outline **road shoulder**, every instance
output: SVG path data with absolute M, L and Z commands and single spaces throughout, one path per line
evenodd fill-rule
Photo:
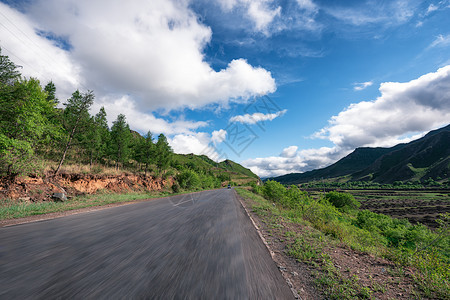
M 253 224 L 261 239 L 266 246 L 271 256 L 291 290 L 296 299 L 317 299 L 323 297 L 318 297 L 321 293 L 316 288 L 314 282 L 314 278 L 311 274 L 313 270 L 308 265 L 297 262 L 295 259 L 286 255 L 287 246 L 282 236 L 275 234 L 268 221 L 257 215 L 251 208 L 253 204 L 251 200 L 240 196 L 236 193 L 236 196 Z

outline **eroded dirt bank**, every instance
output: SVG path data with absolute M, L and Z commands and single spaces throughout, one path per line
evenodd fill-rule
M 85 194 L 94 194 L 103 190 L 120 193 L 130 191 L 158 191 L 171 186 L 173 182 L 172 178 L 165 179 L 148 176 L 124 173 L 120 175 L 103 175 L 81 174 L 61 174 L 55 177 L 45 176 L 47 177 L 25 177 L 16 179 L 15 183 L 10 183 L 7 178 L 0 178 L 0 198 L 8 198 L 16 200 L 23 199 L 33 202 L 51 200 L 52 193 L 58 193 L 65 192 L 68 196 L 73 196 Z

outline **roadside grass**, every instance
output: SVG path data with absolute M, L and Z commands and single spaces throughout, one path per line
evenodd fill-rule
M 301 234 L 290 231 L 284 231 L 284 236 L 291 242 L 287 249 L 286 254 L 298 260 L 312 266 L 317 270 L 312 275 L 316 278 L 316 282 L 326 297 L 330 299 L 342 299 L 369 298 L 372 291 L 369 289 L 359 284 L 357 278 L 350 280 L 346 279 L 334 265 L 329 255 L 323 251 L 326 246 L 338 244 L 337 242 L 313 227 L 307 227 Z M 299 217 L 294 211 L 282 209 L 278 206 L 272 204 L 267 200 L 261 196 L 242 188 L 237 188 L 236 191 L 241 197 L 251 199 L 253 203 L 252 210 L 262 218 L 262 222 L 268 224 L 270 228 L 280 228 L 279 224 L 281 220 L 287 221 L 293 224 L 300 224 L 308 226 L 308 222 Z
M 121 194 L 117 194 L 105 192 L 92 195 L 86 195 L 73 197 L 63 202 L 59 202 L 47 201 L 34 203 L 25 201 L 19 202 L 8 199 L 0 199 L 0 220 L 12 219 L 57 212 L 61 212 L 73 210 L 90 207 L 94 207 L 117 203 L 123 203 L 147 199 L 171 196 L 184 193 L 189 193 L 188 191 L 177 193 L 170 193 L 166 191 L 159 192 L 151 192 L 147 193 L 137 192 L 132 192 Z
M 251 199 L 254 204 L 252 208 L 255 213 L 273 223 L 274 218 L 281 222 L 303 225 L 299 227 L 311 229 L 298 234 L 292 239 L 288 251 L 289 255 L 305 263 L 312 264 L 318 268 L 316 276 L 318 284 L 329 299 L 339 299 L 370 298 L 372 294 L 386 288 L 379 285 L 368 287 L 360 286 L 358 278 L 346 278 L 342 276 L 341 271 L 335 268 L 329 256 L 322 251 L 325 245 L 345 245 L 354 250 L 371 255 L 388 259 L 397 265 L 399 270 L 406 268 L 412 271 L 414 282 L 420 290 L 414 292 L 419 299 L 422 295 L 429 298 L 450 299 L 450 239 L 448 223 L 449 217 L 445 216 L 440 228 L 434 232 L 422 225 L 412 225 L 406 220 L 400 220 L 363 210 L 349 209 L 337 209 L 322 197 L 312 197 L 293 186 L 287 189 L 283 186 L 272 182 L 261 187 L 254 186 L 252 191 L 241 189 L 235 189 L 243 198 Z M 291 231 L 285 234 L 292 235 Z
M 58 212 L 62 212 L 91 207 L 98 207 L 110 204 L 131 202 L 141 200 L 168 197 L 195 192 L 204 191 L 209 189 L 197 189 L 195 190 L 183 190 L 176 193 L 165 190 L 160 191 L 140 192 L 114 193 L 107 191 L 100 191 L 96 194 L 71 197 L 67 200 L 63 202 L 46 201 L 40 202 L 19 201 L 6 198 L 0 199 L 0 220 L 13 219 Z

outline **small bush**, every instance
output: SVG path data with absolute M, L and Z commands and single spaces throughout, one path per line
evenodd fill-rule
M 264 197 L 274 202 L 279 202 L 279 203 L 283 201 L 284 195 L 286 190 L 284 186 L 278 182 L 269 180 L 264 184 L 263 193 Z
M 341 193 L 334 191 L 330 191 L 332 192 L 328 192 L 325 196 L 325 199 L 329 201 L 332 205 L 339 209 L 345 210 L 346 209 L 355 209 L 360 207 L 360 203 L 353 196 L 353 195 L 346 193 Z
M 197 173 L 191 170 L 187 169 L 176 176 L 176 179 L 181 188 L 187 190 L 196 189 L 200 187 L 200 181 L 199 177 Z
M 179 193 L 180 191 L 180 184 L 179 186 L 178 182 L 174 182 L 172 186 L 172 189 L 173 193 Z

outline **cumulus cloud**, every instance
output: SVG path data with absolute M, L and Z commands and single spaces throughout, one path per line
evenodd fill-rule
M 92 107 L 91 114 L 97 113 L 102 106 L 105 107 L 109 124 L 111 125 L 113 121 L 117 118 L 117 115 L 122 114 L 126 115 L 127 121 L 131 128 L 144 134 L 150 130 L 154 134 L 162 133 L 166 135 L 181 134 L 188 134 L 197 129 L 208 126 L 208 123 L 203 121 L 195 121 L 177 120 L 172 123 L 160 118 L 156 118 L 152 113 L 147 113 L 140 111 L 137 107 L 135 102 L 129 96 L 121 96 L 109 95 L 97 100 Z
M 50 72 L 55 69 L 50 65 L 45 66 L 37 52 L 41 47 L 51 57 L 59 60 L 58 65 L 65 68 L 56 78 L 68 78 L 67 82 L 75 88 L 79 87 L 79 82 L 101 95 L 112 94 L 130 95 L 139 107 L 145 110 L 160 108 L 168 109 L 197 108 L 212 104 L 225 104 L 231 100 L 243 100 L 255 95 L 271 93 L 277 88 L 270 72 L 260 67 L 251 66 L 245 59 L 231 60 L 226 68 L 216 71 L 204 60 L 204 49 L 211 39 L 211 29 L 200 22 L 187 1 L 151 0 L 153 1 L 138 0 L 125 3 L 118 0 L 101 0 L 93 2 L 88 0 L 38 0 L 24 3 L 23 14 L 14 11 L 15 15 L 21 16 L 20 28 L 43 46 L 26 45 L 20 42 L 8 43 L 8 47 L 14 53 L 20 53 L 21 59 L 29 61 L 29 65 L 47 77 L 54 78 Z M 55 44 L 59 40 L 68 45 L 67 49 L 61 49 Z M 46 37 L 57 37 L 49 40 L 38 36 L 37 31 L 44 32 Z M 10 15 L 11 8 L 2 3 L 0 7 Z
M 227 131 L 223 129 L 219 129 L 221 130 L 216 130 L 212 132 L 212 136 L 211 140 L 214 144 L 215 145 L 222 143 L 224 141 L 225 141 L 227 135 Z
M 178 134 L 167 140 L 175 153 L 186 154 L 193 153 L 197 155 L 206 155 L 211 159 L 218 162 L 226 158 L 221 154 L 215 146 L 214 139 L 218 144 L 217 139 L 220 139 L 226 135 L 226 131 L 222 130 L 216 131 L 211 135 L 207 133 L 203 132 L 192 133 L 186 134 Z
M 381 94 L 378 98 L 372 101 L 364 101 L 350 105 L 344 110 L 329 120 L 329 125 L 314 134 L 314 137 L 330 140 L 335 145 L 331 147 L 325 147 L 318 149 L 298 150 L 297 146 L 286 147 L 279 156 L 250 159 L 243 162 L 243 164 L 262 177 L 281 175 L 294 172 L 302 172 L 327 166 L 348 154 L 358 147 L 390 147 L 400 143 L 406 143 L 421 137 L 428 131 L 447 125 L 450 119 L 450 65 L 424 75 L 408 82 L 386 82 L 381 84 L 379 89 Z
M 367 81 L 369 82 L 355 83 L 354 84 L 354 90 L 359 91 L 366 89 L 368 87 L 373 85 L 373 82 L 371 81 Z
M 210 135 L 204 132 L 197 132 L 199 133 L 183 134 L 177 134 L 172 138 L 168 139 L 170 145 L 174 151 L 174 152 L 184 154 L 194 153 L 195 154 L 202 154 L 209 145 L 210 141 Z
M 338 159 L 346 155 L 347 153 L 338 151 L 335 147 L 324 147 L 317 149 L 309 149 L 298 151 L 298 146 L 292 146 L 285 148 L 279 156 L 275 156 L 262 158 L 248 159 L 242 162 L 243 165 L 250 169 L 256 174 L 261 177 L 269 177 L 278 176 L 290 173 L 299 173 L 315 169 L 324 167 L 332 163 Z
M 290 146 L 286 148 L 285 148 L 280 155 L 281 157 L 290 158 L 295 156 L 297 152 L 298 148 L 297 146 Z
M 82 80 L 80 76 L 81 71 L 79 66 L 67 52 L 57 47 L 54 42 L 36 34 L 35 28 L 38 28 L 39 24 L 31 21 L 23 14 L 0 2 L 0 24 L 0 32 L 3 55 L 8 55 L 12 61 L 21 66 L 21 72 L 24 77 L 34 77 L 41 80 L 41 84 L 45 85 L 48 81 L 53 81 L 57 87 L 59 96 L 63 99 L 68 98 L 74 90 L 74 87 L 79 87 Z
M 427 74 L 405 83 L 393 82 L 382 83 L 379 89 L 382 96 L 373 101 L 365 101 L 351 105 L 336 116 L 332 116 L 328 126 L 317 133 L 317 137 L 329 139 L 336 145 L 344 149 L 352 149 L 362 146 L 391 146 L 397 143 L 406 141 L 401 137 L 409 133 L 426 131 L 446 124 L 450 119 L 450 65 L 439 69 L 435 72 Z
M 285 114 L 287 111 L 285 108 L 284 110 L 273 113 L 264 114 L 262 113 L 255 113 L 251 114 L 239 115 L 231 117 L 229 121 L 232 122 L 238 122 L 244 124 L 255 124 L 259 122 L 268 121 L 272 121 L 272 120 Z
M 279 6 L 275 9 L 271 9 L 266 5 L 267 1 L 252 1 L 249 5 L 248 13 L 251 18 L 255 23 L 255 28 L 260 31 L 265 31 L 268 25 L 272 22 L 275 17 L 280 15 L 281 9 Z

